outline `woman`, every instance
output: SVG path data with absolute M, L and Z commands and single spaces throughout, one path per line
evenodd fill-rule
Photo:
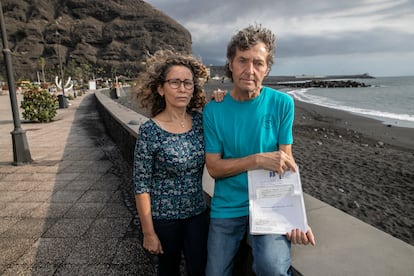
M 200 61 L 189 55 L 183 55 L 167 50 L 162 50 L 157 52 L 146 61 L 147 70 L 139 75 L 136 93 L 143 107 L 149 108 L 151 112 L 151 118 L 140 127 L 135 149 L 134 174 L 136 205 L 140 220 L 144 237 L 143 246 L 149 253 L 157 255 L 159 263 L 158 275 L 180 275 L 179 268 L 183 251 L 186 265 L 187 275 L 204 275 L 206 260 L 206 246 L 208 227 L 206 208 L 202 186 L 202 178 L 204 163 L 204 148 L 201 110 L 206 103 L 205 94 L 202 86 L 208 75 L 207 69 Z

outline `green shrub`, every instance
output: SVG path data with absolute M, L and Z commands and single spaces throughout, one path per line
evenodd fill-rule
M 35 122 L 50 122 L 54 118 L 57 113 L 57 97 L 51 94 L 45 89 L 36 88 L 32 87 L 23 93 L 23 99 L 20 106 L 23 110 L 22 114 L 24 119 L 29 120 Z

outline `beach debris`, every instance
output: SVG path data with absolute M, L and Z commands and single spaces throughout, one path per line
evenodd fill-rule
M 360 208 L 360 206 L 357 201 L 353 201 L 354 205 L 358 208 Z

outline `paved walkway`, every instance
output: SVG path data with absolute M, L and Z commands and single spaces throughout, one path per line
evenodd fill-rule
M 0 275 L 154 275 L 150 260 L 140 245 L 137 228 L 134 223 L 135 214 L 129 172 L 115 146 L 105 132 L 94 105 L 94 94 L 88 94 L 76 98 L 68 108 L 59 110 L 54 122 L 41 124 L 25 123 L 21 116 L 23 130 L 25 130 L 33 163 L 21 166 L 13 166 L 12 138 L 10 132 L 14 129 L 9 95 L 0 96 Z

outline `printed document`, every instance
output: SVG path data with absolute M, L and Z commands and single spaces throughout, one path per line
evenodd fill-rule
M 250 234 L 285 234 L 296 228 L 300 229 L 305 232 L 307 231 L 307 220 L 300 177 L 298 167 L 296 172 L 288 171 L 280 176 L 275 172 L 263 170 L 256 170 L 248 171 L 249 206 L 250 220 Z

